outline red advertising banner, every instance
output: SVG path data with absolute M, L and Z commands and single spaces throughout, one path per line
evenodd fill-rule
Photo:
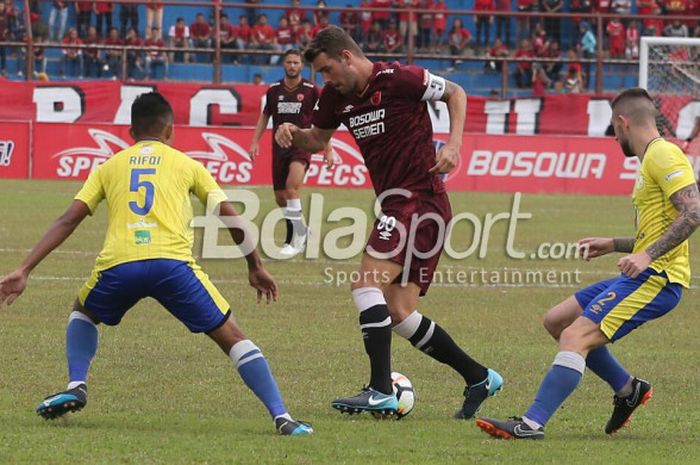
M 501 136 L 464 134 L 460 164 L 447 177 L 447 187 L 454 191 L 472 191 L 630 195 L 633 186 L 638 162 L 636 158 L 626 158 L 613 138 L 537 136 Z M 90 172 L 113 155 L 131 144 L 127 126 L 37 123 L 33 129 L 34 151 L 32 177 L 43 179 L 85 179 Z M 271 136 L 268 131 L 261 140 L 260 156 L 254 163 L 246 153 L 254 133 L 253 129 L 218 127 L 206 128 L 177 127 L 173 145 L 204 164 L 219 183 L 237 185 L 271 185 Z M 369 175 L 351 135 L 346 132 L 336 132 L 332 140 L 338 163 L 331 169 L 326 167 L 320 154 L 314 155 L 305 180 L 306 186 L 371 188 Z M 700 157 L 690 157 L 696 168 L 700 165 Z
M 31 141 L 30 132 L 30 123 L 19 123 L 10 122 L 8 123 L 0 123 L 0 179 L 26 179 L 29 175 L 30 145 Z
M 196 127 L 211 126 L 227 126 L 254 127 L 259 116 L 267 86 L 243 84 L 217 86 L 185 83 L 124 84 L 117 82 L 84 82 L 53 84 L 7 81 L 0 88 L 0 106 L 3 119 L 23 121 L 104 124 L 130 124 L 130 107 L 135 98 L 142 93 L 156 90 L 162 93 L 172 104 L 176 114 L 176 124 Z M 598 96 L 574 94 L 501 100 L 475 96 L 468 97 L 465 131 L 471 133 L 498 135 L 507 134 L 530 135 L 586 135 L 596 137 L 604 136 L 608 128 L 611 115 L 609 101 L 612 96 Z M 663 116 L 664 133 L 683 141 L 691 134 L 696 117 L 700 115 L 700 102 L 689 97 L 661 96 L 657 102 Z M 440 134 L 449 132 L 449 116 L 444 101 L 428 104 L 434 132 Z

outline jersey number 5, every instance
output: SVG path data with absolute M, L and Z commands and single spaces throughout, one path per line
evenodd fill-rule
M 154 186 L 151 182 L 139 179 L 142 175 L 152 175 L 156 173 L 156 169 L 132 169 L 131 173 L 130 188 L 130 192 L 139 192 L 140 187 L 145 189 L 145 198 L 143 206 L 139 206 L 137 201 L 130 201 L 129 204 L 131 211 L 138 215 L 147 215 L 153 205 L 154 197 Z

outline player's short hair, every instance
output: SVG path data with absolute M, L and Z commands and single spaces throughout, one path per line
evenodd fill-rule
M 132 105 L 131 110 L 131 123 L 133 131 L 138 135 L 159 135 L 173 120 L 173 110 L 170 104 L 160 93 L 154 92 L 149 92 L 138 96 Z
M 361 49 L 348 33 L 336 26 L 329 26 L 318 33 L 311 42 L 304 53 L 305 60 L 310 63 L 314 61 L 319 54 L 324 53 L 330 58 L 339 60 L 343 50 L 348 50 L 358 57 L 363 57 L 364 55 Z
M 614 115 L 618 115 L 622 114 L 637 124 L 653 121 L 655 120 L 657 113 L 656 107 L 652 98 L 646 90 L 642 88 L 637 87 L 625 90 L 616 96 L 611 103 L 611 107 Z
M 283 63 L 285 59 L 290 55 L 294 55 L 299 56 L 302 60 L 303 62 L 303 56 L 302 52 L 298 49 L 297 49 L 291 48 L 293 49 L 289 49 L 283 53 L 282 58 Z

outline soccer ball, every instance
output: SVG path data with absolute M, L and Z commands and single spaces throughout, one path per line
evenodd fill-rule
M 397 419 L 401 419 L 410 413 L 413 409 L 415 404 L 416 396 L 412 383 L 407 377 L 397 372 L 392 372 L 391 375 L 393 392 L 397 395 L 399 406 L 397 412 Z

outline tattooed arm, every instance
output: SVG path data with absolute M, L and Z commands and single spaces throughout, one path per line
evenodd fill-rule
M 673 249 L 690 237 L 690 236 L 700 224 L 700 195 L 696 183 L 683 188 L 671 195 L 670 200 L 679 212 L 678 216 L 669 227 L 667 231 L 654 243 L 645 250 L 654 261 Z
M 681 189 L 671 195 L 670 200 L 680 213 L 663 235 L 643 252 L 622 257 L 618 263 L 618 267 L 623 274 L 635 278 L 649 266 L 652 262 L 678 246 L 690 236 L 700 224 L 700 195 L 696 184 L 692 184 Z

